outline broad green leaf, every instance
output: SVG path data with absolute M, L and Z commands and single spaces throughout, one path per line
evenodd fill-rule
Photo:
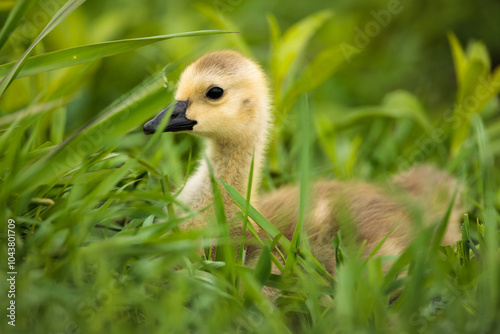
M 466 51 L 467 57 L 470 60 L 477 59 L 486 66 L 487 71 L 488 73 L 491 69 L 491 61 L 486 47 L 483 42 L 477 41 L 479 42 L 474 42 L 469 44 Z
M 452 33 L 448 33 L 448 37 L 450 45 L 452 52 L 455 68 L 457 75 L 457 84 L 464 81 L 463 80 L 466 71 L 467 61 L 464 53 L 459 41 L 456 36 Z
M 454 111 L 457 118 L 462 120 L 459 124 L 458 128 L 454 130 L 451 142 L 451 153 L 453 157 L 459 153 L 461 145 L 468 136 L 470 131 L 470 119 L 472 114 L 482 112 L 490 100 L 496 96 L 500 91 L 500 67 L 496 68 L 491 76 L 489 73 L 491 68 L 491 62 L 485 45 L 480 42 L 476 42 L 469 44 L 465 56 L 458 41 L 455 36 L 450 34 L 449 37 L 454 59 L 457 78 L 458 89 Z
M 235 32 L 238 32 L 239 30 L 236 24 L 228 19 L 227 17 L 223 16 L 221 12 L 216 11 L 216 6 L 201 3 L 197 3 L 195 7 L 210 23 L 218 29 Z M 233 45 L 237 47 L 240 51 L 248 55 L 252 55 L 252 52 L 249 46 L 241 34 L 238 34 L 229 35 L 229 39 Z
M 286 77 L 294 78 L 294 71 L 292 68 L 296 61 L 303 52 L 308 42 L 321 26 L 332 16 L 332 12 L 329 10 L 325 10 L 308 16 L 297 23 L 287 30 L 278 44 L 272 55 L 271 66 L 274 82 L 275 80 L 275 93 L 279 101 L 280 92 L 283 88 L 284 81 Z
M 270 31 L 271 51 L 272 52 L 274 52 L 278 47 L 281 36 L 281 31 L 278 23 L 276 17 L 272 14 L 268 14 L 266 17 L 267 19 Z
M 469 98 L 479 99 L 476 95 L 476 88 L 481 81 L 482 80 L 486 80 L 488 72 L 487 64 L 476 58 L 472 58 L 474 59 L 469 60 L 464 74 L 463 81 L 459 82 L 458 99 L 457 101 L 468 115 L 478 110 L 469 107 L 465 100 Z
M 480 82 L 476 89 L 475 94 L 479 97 L 478 112 L 482 112 L 486 107 L 489 102 L 497 96 L 500 92 L 500 66 L 497 66 L 494 70 L 492 74 L 485 80 Z M 483 93 L 486 91 L 486 94 Z
M 151 215 L 147 217 L 144 222 L 142 226 L 149 226 L 153 224 L 155 217 L 154 215 Z
M 17 27 L 20 21 L 25 14 L 29 9 L 37 0 L 18 0 L 15 4 L 14 8 L 12 9 L 10 13 L 0 32 L 0 51 L 8 39 L 12 33 Z
M 208 30 L 203 31 L 198 31 L 174 34 L 156 36 L 105 42 L 60 50 L 40 55 L 29 58 L 20 72 L 17 77 L 29 76 L 66 67 L 72 66 L 133 50 L 138 48 L 169 39 L 181 37 L 188 37 L 227 33 L 229 31 Z M 0 76 L 5 75 L 14 64 L 14 62 L 0 66 Z
M 406 115 L 418 123 L 420 127 L 429 132 L 431 131 L 431 127 L 430 122 L 425 111 L 420 102 L 414 95 L 406 91 L 402 90 L 398 90 L 388 94 L 384 97 L 383 104 L 384 106 L 394 110 L 399 110 L 402 115 Z
M 313 90 L 321 84 L 327 79 L 345 62 L 345 58 L 337 46 L 333 46 L 322 51 L 313 59 L 300 76 L 292 85 L 288 91 L 284 99 L 284 103 L 289 106 L 293 105 L 296 99 L 302 94 Z
M 345 61 L 345 59 L 337 46 L 333 46 L 322 51 L 315 57 L 307 67 L 305 71 L 298 80 L 303 86 L 303 92 L 311 91 L 317 87 L 333 74 Z
M 82 4 L 87 0 L 69 0 L 54 16 L 30 46 L 10 69 L 4 77 L 0 83 L 0 98 L 11 82 L 13 80 L 14 80 L 18 73 L 21 69 L 31 53 L 37 44 L 51 31 L 62 21 L 70 14 Z

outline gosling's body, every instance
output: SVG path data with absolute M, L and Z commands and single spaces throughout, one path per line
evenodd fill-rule
M 313 253 L 329 272 L 333 273 L 336 264 L 332 240 L 341 227 L 347 227 L 341 223 L 354 225 L 354 231 L 359 244 L 365 242 L 363 252 L 365 256 L 371 253 L 387 235 L 387 238 L 377 251 L 377 255 L 398 255 L 407 247 L 417 231 L 426 225 L 439 222 L 444 215 L 457 186 L 455 179 L 432 166 L 422 165 L 398 175 L 388 184 L 378 186 L 360 182 L 320 181 L 312 186 L 310 203 L 305 222 L 305 227 Z M 292 238 L 299 215 L 299 186 L 288 186 L 261 197 L 259 210 L 269 220 L 278 224 L 277 228 L 288 238 Z M 442 245 L 449 245 L 460 239 L 461 235 L 458 223 L 462 210 L 459 198 L 454 205 L 448 226 L 442 241 Z
M 271 118 L 270 101 L 266 77 L 260 67 L 254 62 L 234 51 L 221 51 L 205 55 L 186 68 L 181 76 L 175 98 L 177 102 L 168 124 L 164 131 L 187 132 L 205 137 L 207 141 L 205 156 L 197 170 L 188 180 L 177 200 L 201 214 L 188 220 L 181 228 L 194 228 L 206 226 L 213 215 L 213 193 L 210 175 L 211 167 L 216 180 L 221 179 L 236 188 L 242 195 L 246 196 L 251 165 L 254 160 L 254 173 L 252 185 L 251 203 L 289 239 L 292 235 L 298 216 L 298 187 L 286 187 L 259 198 L 260 178 Z M 433 207 L 432 219 L 442 216 L 454 190 L 455 181 L 449 176 L 431 167 L 424 166 L 400 175 L 391 184 L 392 190 L 362 183 L 344 183 L 337 181 L 319 182 L 313 185 L 311 203 L 305 226 L 315 255 L 332 273 L 335 266 L 335 260 L 331 240 L 339 228 L 339 221 L 346 218 L 345 211 L 355 224 L 359 241 L 366 240 L 365 251 L 370 252 L 387 234 L 391 233 L 378 254 L 399 254 L 409 242 L 414 228 L 410 212 L 398 198 L 405 198 L 419 207 Z M 238 210 L 231 197 L 220 186 L 227 219 L 235 222 Z M 444 241 L 448 243 L 458 239 L 460 234 L 457 224 L 449 224 Z M 154 133 L 165 111 L 144 126 L 145 133 Z M 440 205 L 430 204 L 432 189 L 440 184 Z M 232 235 L 241 233 L 241 228 L 233 228 Z

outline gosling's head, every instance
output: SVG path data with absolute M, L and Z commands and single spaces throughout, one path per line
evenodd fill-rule
M 186 68 L 181 76 L 175 96 L 176 102 L 169 106 L 153 119 L 144 125 L 144 134 L 151 134 L 155 132 L 164 116 L 169 113 L 169 109 L 173 107 L 172 113 L 167 125 L 162 131 L 167 132 L 186 132 L 224 141 L 254 140 L 266 132 L 270 118 L 269 109 L 269 96 L 266 77 L 258 64 L 234 51 L 220 51 L 204 55 Z

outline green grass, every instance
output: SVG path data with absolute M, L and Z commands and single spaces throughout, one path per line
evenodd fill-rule
M 133 34 L 119 33 L 128 26 L 123 12 L 103 9 L 105 18 L 95 30 L 83 19 L 100 11 L 87 2 L 62 22 L 55 13 L 25 47 L 7 43 L 37 7 L 32 1 L 18 1 L 0 32 L 2 50 L 0 116 L 0 188 L 1 254 L 2 333 L 379 333 L 496 333 L 500 327 L 499 155 L 500 129 L 498 94 L 500 87 L 500 67 L 494 68 L 485 45 L 474 41 L 464 50 L 454 35 L 449 35 L 451 50 L 445 61 L 454 65 L 458 84 L 452 108 L 433 108 L 422 95 L 399 89 L 382 94 L 374 104 L 366 93 L 362 103 L 346 103 L 351 92 L 341 90 L 337 81 L 349 88 L 352 80 L 368 79 L 365 85 L 376 85 L 353 65 L 368 61 L 363 54 L 347 63 L 338 48 L 323 39 L 343 33 L 332 26 L 336 11 L 327 8 L 289 23 L 279 15 L 268 15 L 270 40 L 225 32 L 238 30 L 237 10 L 220 15 L 213 6 L 198 4 L 193 8 L 210 23 L 201 29 L 162 31 L 148 27 Z M 301 220 L 289 241 L 246 200 L 250 193 L 240 194 L 227 183 L 215 190 L 217 226 L 203 231 L 179 231 L 183 219 L 175 216 L 171 205 L 177 201 L 171 192 L 184 184 L 186 170 L 193 170 L 201 146 L 199 141 L 185 135 L 159 134 L 149 137 L 142 135 L 142 124 L 171 101 L 175 81 L 186 63 L 207 50 L 228 46 L 226 42 L 261 61 L 270 75 L 275 96 L 276 119 L 264 174 L 264 192 L 286 183 L 300 183 Z M 349 233 L 340 233 L 331 241 L 338 260 L 336 275 L 329 274 L 310 252 L 302 227 L 308 218 L 306 211 L 309 185 L 318 178 L 359 179 L 383 183 L 390 175 L 419 162 L 433 162 L 455 174 L 463 182 L 467 215 L 462 226 L 462 238 L 455 246 L 438 247 L 447 219 L 419 232 L 401 255 L 390 259 L 375 256 L 360 257 L 362 246 L 349 242 Z M 219 194 L 227 190 L 241 209 L 241 222 L 252 232 L 251 217 L 270 237 L 259 241 L 263 250 L 255 268 L 246 268 L 242 254 L 244 239 L 230 240 Z M 16 220 L 16 328 L 7 325 L 7 221 Z M 199 256 L 199 240 L 210 246 L 214 232 L 218 236 L 215 256 Z M 264 285 L 279 291 L 279 298 L 273 302 L 262 295 Z M 376 40 L 364 52 L 370 61 L 377 62 Z M 67 14 L 84 1 L 68 1 L 62 10 Z M 468 99 L 476 97 L 478 86 L 487 89 L 471 108 Z M 169 17 L 183 28 L 182 14 Z M 186 21 L 196 22 L 190 9 L 184 12 Z M 279 252 L 271 252 L 279 245 L 286 256 L 282 265 Z M 380 76 L 381 85 L 391 86 L 390 79 Z M 63 38 L 66 30 L 74 32 L 69 42 Z M 279 268 L 280 274 L 271 274 L 272 262 Z M 152 61 L 159 54 L 168 54 L 168 59 Z M 382 270 L 384 262 L 391 260 L 390 269 Z M 105 98 L 99 90 L 111 86 Z M 262 49 L 270 50 L 267 63 Z M 69 56 L 76 56 L 79 62 L 72 64 Z M 389 36 L 400 36 L 388 27 Z M 150 65 L 150 70 L 134 73 Z M 140 7 L 133 7 L 141 18 Z M 405 270 L 409 275 L 397 278 Z

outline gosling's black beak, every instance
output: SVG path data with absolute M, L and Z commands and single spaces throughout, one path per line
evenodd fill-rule
M 192 130 L 194 125 L 197 124 L 197 121 L 191 120 L 186 117 L 186 112 L 188 105 L 188 100 L 183 101 L 176 101 L 173 111 L 166 127 L 162 132 L 177 132 L 181 131 Z M 149 121 L 144 125 L 143 132 L 148 135 L 155 133 L 157 129 L 161 122 L 172 106 L 172 104 L 165 109 L 159 113 L 156 117 Z

